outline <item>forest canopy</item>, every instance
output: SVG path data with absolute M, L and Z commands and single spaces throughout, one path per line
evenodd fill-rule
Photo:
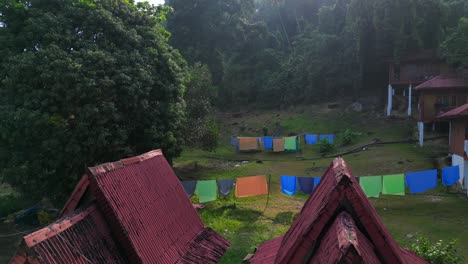
M 435 50 L 444 58 L 458 66 L 467 65 L 467 26 L 468 2 L 462 0 L 237 0 L 165 0 L 175 10 L 168 18 L 167 28 L 172 34 L 170 43 L 179 50 L 189 63 L 201 62 L 208 65 L 213 77 L 213 81 L 219 90 L 218 104 L 223 107 L 237 108 L 254 103 L 258 107 L 281 107 L 293 104 L 317 102 L 345 95 L 358 96 L 368 94 L 378 94 L 384 90 L 388 76 L 386 61 L 393 59 L 397 60 L 406 54 L 428 49 Z

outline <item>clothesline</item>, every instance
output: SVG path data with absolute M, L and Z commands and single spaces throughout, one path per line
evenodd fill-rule
M 390 175 L 364 176 L 357 177 L 360 185 L 367 197 L 373 197 L 378 198 L 380 194 L 399 195 L 405 195 L 405 188 L 408 187 L 411 194 L 416 194 L 428 191 L 437 187 L 438 181 L 437 177 L 438 171 L 437 169 L 424 171 L 403 173 Z M 283 175 L 280 180 L 282 192 L 287 195 L 294 195 L 297 190 L 307 194 L 311 194 L 312 190 L 316 188 L 320 180 L 312 182 L 309 177 L 303 177 Z M 442 183 L 445 186 L 451 186 L 462 180 L 463 178 L 460 173 L 460 168 L 457 164 L 457 166 L 446 167 L 441 169 Z M 307 181 L 308 179 L 309 183 L 303 183 Z
M 366 176 L 356 177 L 365 194 L 369 197 L 379 197 L 380 193 L 394 195 L 405 195 L 405 188 L 408 187 L 411 194 L 416 194 L 428 191 L 437 187 L 438 181 L 437 177 L 438 169 L 424 171 L 403 173 L 388 175 Z M 253 176 L 241 177 L 234 179 L 229 179 L 190 181 L 182 181 L 182 184 L 188 196 L 190 197 L 197 194 L 201 203 L 217 200 L 218 195 L 227 198 L 235 187 L 235 197 L 245 197 L 269 194 L 270 186 L 270 182 L 267 183 L 266 176 L 262 175 L 260 176 Z M 298 190 L 306 194 L 311 194 L 315 188 L 319 185 L 321 177 L 314 177 L 282 175 L 280 178 L 281 191 L 285 194 L 294 195 Z M 441 170 L 442 181 L 443 186 L 452 186 L 461 180 L 459 165 L 450 167 L 446 167 Z

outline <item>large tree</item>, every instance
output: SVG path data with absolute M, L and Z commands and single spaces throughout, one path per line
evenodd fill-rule
M 0 8 L 0 21 L 3 25 L 0 29 L 0 123 L 0 177 L 34 198 L 48 197 L 57 202 L 63 201 L 64 195 L 71 189 L 86 167 L 140 153 L 156 148 L 162 148 L 167 158 L 171 159 L 180 153 L 185 106 L 183 98 L 186 68 L 183 58 L 167 43 L 169 35 L 162 26 L 166 9 L 152 7 L 146 4 L 135 5 L 127 0 L 4 0 Z

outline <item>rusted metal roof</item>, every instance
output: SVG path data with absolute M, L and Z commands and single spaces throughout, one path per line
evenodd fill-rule
M 383 224 L 374 208 L 362 190 L 357 180 L 350 172 L 343 159 L 337 158 L 329 167 L 322 178 L 320 183 L 314 192 L 305 203 L 301 211 L 286 234 L 281 238 L 266 242 L 260 246 L 252 259 L 251 263 L 326 263 L 331 258 L 337 259 L 341 257 L 343 261 L 356 257 L 369 260 L 377 258 L 380 263 L 426 263 L 424 260 L 400 247 Z M 342 247 L 347 243 L 343 236 L 350 233 L 353 228 L 356 239 L 360 242 L 359 246 L 348 244 L 348 248 L 354 252 L 344 255 L 337 250 L 324 245 L 330 245 L 334 243 L 335 247 Z M 344 222 L 347 222 L 352 228 L 344 229 Z M 337 220 L 341 214 L 342 221 Z M 335 232 L 343 232 L 337 236 Z M 343 216 L 349 220 L 344 221 Z M 329 230 L 334 226 L 335 230 Z M 364 263 L 376 263 L 372 261 Z
M 445 75 L 440 75 L 429 80 L 415 87 L 416 90 L 430 90 L 451 89 L 468 89 L 468 80 L 461 75 L 447 74 Z
M 438 116 L 437 115 L 437 119 L 450 119 L 463 118 L 467 118 L 468 116 L 468 104 L 464 104 L 464 105 L 458 107 L 442 114 Z
M 189 200 L 181 184 L 159 149 L 134 157 L 89 168 L 87 174 L 81 179 L 62 211 L 62 218 L 53 224 L 24 237 L 22 244 L 17 253 L 10 263 L 17 264 L 62 263 L 206 263 L 217 263 L 230 245 L 228 241 L 209 228 L 205 227 Z
M 111 231 L 99 209 L 94 204 L 92 206 L 68 216 L 62 218 L 48 226 L 24 237 L 21 246 L 16 255 L 10 263 L 18 264 L 33 263 L 71 263 L 75 264 L 104 263 L 128 263 L 111 235 Z
M 195 209 L 194 209 L 177 177 L 159 149 L 139 156 L 89 168 L 90 188 L 117 238 L 126 251 L 132 263 L 217 263 L 229 246 L 229 242 L 214 232 L 205 228 Z

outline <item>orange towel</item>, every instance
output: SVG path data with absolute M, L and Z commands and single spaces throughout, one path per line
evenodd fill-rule
M 239 178 L 237 178 L 236 183 L 236 190 L 235 188 L 236 193 L 236 197 L 244 197 L 261 195 L 268 194 L 268 186 L 266 178 L 266 176 L 262 175 L 264 176 L 254 176 Z
M 281 152 L 285 151 L 285 142 L 284 138 L 279 138 L 281 139 L 273 139 L 273 151 L 276 152 Z
M 253 137 L 239 137 L 238 140 L 239 150 L 257 150 L 259 147 L 258 143 L 257 138 Z

